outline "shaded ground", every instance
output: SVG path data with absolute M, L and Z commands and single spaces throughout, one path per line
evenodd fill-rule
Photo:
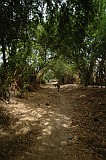
M 0 101 L 0 160 L 106 160 L 106 116 L 106 90 L 97 88 L 79 88 L 73 85 L 69 85 L 61 86 L 60 92 L 57 92 L 56 88 L 52 85 L 48 85 L 43 88 L 35 92 L 26 93 L 22 99 L 14 98 L 11 99 L 11 103 L 7 104 Z

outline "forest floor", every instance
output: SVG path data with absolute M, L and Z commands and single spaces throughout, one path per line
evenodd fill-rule
M 58 93 L 56 88 L 53 84 L 49 84 L 44 86 L 34 92 L 29 92 L 25 94 L 22 98 L 11 98 L 10 103 L 0 102 L 0 160 L 105 160 L 106 158 L 106 91 L 105 89 L 89 87 L 87 88 L 82 87 L 78 87 L 75 85 L 62 85 Z

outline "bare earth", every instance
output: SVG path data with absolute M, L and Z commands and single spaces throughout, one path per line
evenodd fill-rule
M 62 86 L 59 93 L 53 84 L 43 86 L 43 88 L 38 90 L 34 92 L 29 92 L 22 97 L 21 99 L 17 98 L 12 98 L 9 104 L 4 102 L 0 102 L 0 160 L 105 160 L 106 158 L 106 90 L 98 88 L 86 88 L 82 87 L 80 88 L 74 85 L 66 85 Z

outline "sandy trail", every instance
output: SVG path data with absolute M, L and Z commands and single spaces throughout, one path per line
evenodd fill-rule
M 105 158 L 105 124 L 103 123 L 105 118 L 104 114 L 105 112 L 104 108 L 105 100 L 104 96 L 106 96 L 105 93 L 99 100 L 98 98 L 96 103 L 89 93 L 90 101 L 88 101 L 87 97 L 89 92 L 88 90 L 80 89 L 73 85 L 66 85 L 61 87 L 60 92 L 57 92 L 56 88 L 52 85 L 48 85 L 35 92 L 31 92 L 26 94 L 22 99 L 14 98 L 12 99 L 10 104 L 4 106 L 10 115 L 9 123 L 4 126 L 1 126 L 0 133 L 0 160 L 104 160 Z M 98 120 L 95 123 L 94 119 L 94 112 Z M 97 110 L 97 104 L 100 104 L 100 105 L 101 109 L 99 107 Z M 95 93 L 95 89 L 91 92 Z M 101 105 L 101 99 L 103 104 Z M 94 108 L 96 105 L 96 111 Z M 101 113 L 101 115 L 97 114 Z M 98 117 L 102 116 L 102 118 Z M 98 126 L 100 130 L 98 130 Z

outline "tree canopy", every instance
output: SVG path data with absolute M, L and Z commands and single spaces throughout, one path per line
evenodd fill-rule
M 9 87 L 14 79 L 18 81 L 23 79 L 23 83 L 27 81 L 29 83 L 34 79 L 35 83 L 40 83 L 42 78 L 44 74 L 52 70 L 58 79 L 58 75 L 65 75 L 69 72 L 71 77 L 73 74 L 73 68 L 75 68 L 75 73 L 79 74 L 82 83 L 86 85 L 96 83 L 100 85 L 106 85 L 106 44 L 106 0 L 90 0 L 86 1 L 82 0 L 1 0 L 0 3 L 0 52 L 1 56 L 0 75 L 0 82 L 1 86 L 3 86 L 0 92 L 4 92 L 4 88 Z M 6 97 L 7 90 L 3 95 Z

